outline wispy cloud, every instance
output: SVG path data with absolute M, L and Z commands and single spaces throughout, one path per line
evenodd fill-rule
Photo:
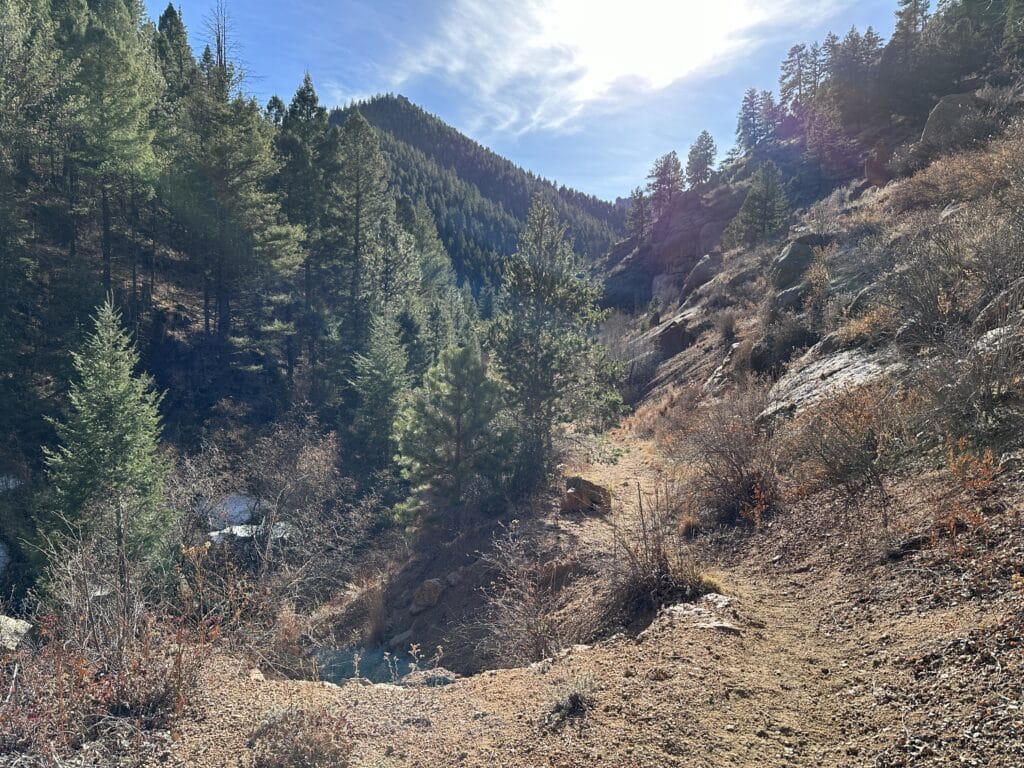
M 584 113 L 614 110 L 615 104 L 638 94 L 663 89 L 694 74 L 722 70 L 782 30 L 795 32 L 822 21 L 853 0 L 683 0 L 629 0 L 623 3 L 600 0 L 449 0 L 449 6 L 440 12 L 440 28 L 430 31 L 430 42 L 408 49 L 392 79 L 397 87 L 422 77 L 438 77 L 474 106 L 473 129 L 488 134 L 517 135 L 536 130 L 571 133 Z

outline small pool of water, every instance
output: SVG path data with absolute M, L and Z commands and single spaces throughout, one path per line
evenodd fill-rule
M 410 660 L 406 654 L 397 655 L 388 652 L 383 648 L 349 648 L 345 649 L 319 649 L 315 655 L 317 661 L 319 676 L 323 680 L 337 684 L 358 677 L 364 678 L 376 683 L 395 683 L 409 671 L 408 664 Z

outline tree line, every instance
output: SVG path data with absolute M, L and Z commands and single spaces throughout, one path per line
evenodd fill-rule
M 978 1 L 944 0 L 933 11 L 928 0 L 898 0 L 893 34 L 887 42 L 870 26 L 862 32 L 854 26 L 842 36 L 830 32 L 822 41 L 792 45 L 781 64 L 778 91 L 749 88 L 743 95 L 737 121 L 734 146 L 717 169 L 714 140 L 705 130 L 691 146 L 684 171 L 675 151 L 656 160 L 645 187 L 633 190 L 627 214 L 627 232 L 643 241 L 658 221 L 669 216 L 687 188 L 700 191 L 716 180 L 733 181 L 749 177 L 751 197 L 726 235 L 726 244 L 752 243 L 777 233 L 787 222 L 791 205 L 799 198 L 805 203 L 858 174 L 861 160 L 869 151 L 888 161 L 887 140 L 894 145 L 917 136 L 932 106 L 944 95 L 976 89 L 979 82 L 1008 86 L 1018 79 L 1024 55 L 1024 6 L 1015 0 Z
M 170 4 L 153 25 L 135 0 L 0 0 L 0 206 L 5 302 L 0 311 L 0 356 L 4 462 L 39 477 L 39 527 L 102 524 L 125 546 L 141 547 L 170 518 L 160 490 L 169 467 L 164 444 L 190 433 L 209 438 L 202 421 L 218 409 L 234 407 L 234 427 L 254 427 L 298 408 L 341 437 L 338 463 L 365 488 L 381 486 L 392 500 L 427 491 L 451 504 L 502 504 L 543 487 L 556 463 L 564 423 L 608 420 L 617 413 L 616 371 L 594 340 L 597 289 L 571 246 L 558 202 L 544 191 L 534 196 L 483 319 L 472 291 L 460 283 L 425 196 L 411 197 L 395 188 L 378 132 L 356 108 L 332 120 L 308 74 L 289 102 L 274 96 L 264 107 L 245 94 L 241 74 L 230 58 L 231 32 L 223 5 L 210 21 L 211 43 L 195 56 L 179 11 Z M 180 405 L 204 397 L 208 405 L 188 410 Z

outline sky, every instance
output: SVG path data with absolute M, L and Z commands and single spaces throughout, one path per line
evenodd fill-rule
M 288 101 L 308 70 L 322 102 L 332 108 L 379 93 L 400 93 L 493 150 L 543 177 L 610 200 L 641 184 L 655 158 L 673 149 L 683 156 L 702 128 L 714 134 L 721 158 L 733 143 L 736 115 L 745 88 L 776 88 L 779 64 L 792 43 L 821 40 L 830 29 L 841 35 L 855 23 L 862 31 L 870 24 L 885 38 L 892 32 L 894 0 L 443 0 L 228 0 L 232 52 L 247 74 L 246 89 L 264 103 L 274 93 Z M 208 37 L 205 23 L 216 0 L 177 0 L 194 47 L 200 52 Z M 154 21 L 167 3 L 145 0 Z

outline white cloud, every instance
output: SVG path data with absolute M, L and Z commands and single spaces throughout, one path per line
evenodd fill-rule
M 750 52 L 772 28 L 799 29 L 822 20 L 852 0 L 598 0 L 452 0 L 441 11 L 440 29 L 430 31 L 430 43 L 407 52 L 392 80 L 399 86 L 422 75 L 441 75 L 453 87 L 467 92 L 477 105 L 476 130 L 506 134 L 520 134 L 532 130 L 571 131 L 577 118 L 585 111 L 605 109 L 616 99 L 664 88 L 695 73 L 722 66 Z

